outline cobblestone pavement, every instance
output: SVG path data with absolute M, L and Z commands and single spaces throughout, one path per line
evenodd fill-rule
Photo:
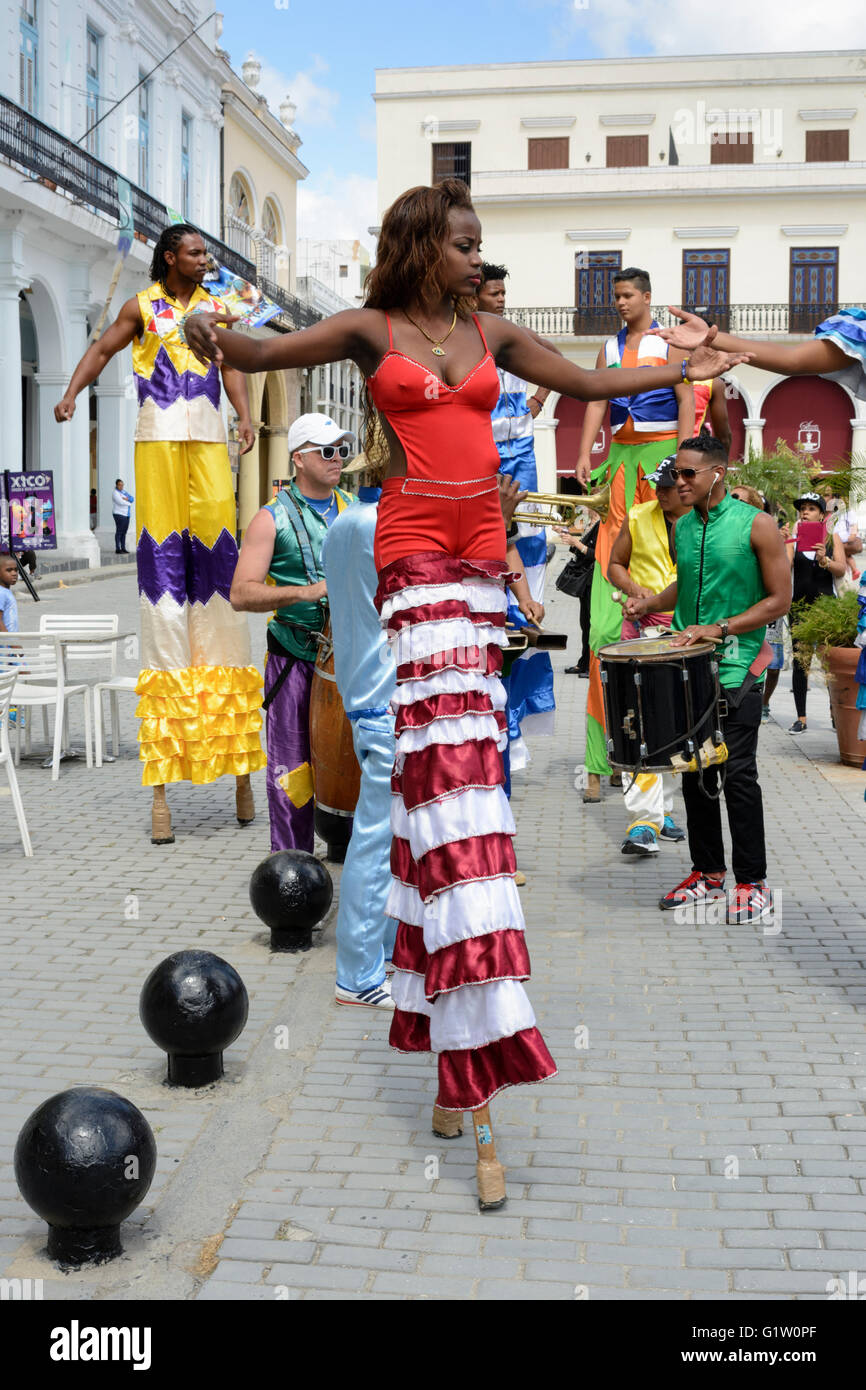
M 165 849 L 149 845 L 148 795 L 139 786 L 132 698 L 122 697 L 122 757 L 99 771 L 65 762 L 57 785 L 34 759 L 19 775 L 37 857 L 24 861 L 0 776 L 0 845 L 4 951 L 0 1274 L 44 1279 L 45 1297 L 68 1299 L 478 1298 L 537 1299 L 824 1299 L 828 1280 L 866 1269 L 866 1129 L 862 1085 L 864 1057 L 863 775 L 838 765 L 821 683 L 810 694 L 810 732 L 798 740 L 786 734 L 794 713 L 786 673 L 773 722 L 760 733 L 772 887 L 782 908 L 767 929 L 683 923 L 657 909 L 657 898 L 689 868 L 685 847 L 666 844 L 654 862 L 622 858 L 623 805 L 610 787 L 601 806 L 584 807 L 571 782 L 582 748 L 585 681 L 558 674 L 558 736 L 534 742 L 534 763 L 514 781 L 518 858 L 529 879 L 523 893 L 533 964 L 531 997 L 561 1074 L 545 1086 L 506 1091 L 492 1107 L 501 1154 L 508 1167 L 508 1206 L 485 1217 L 476 1212 L 472 1137 L 447 1144 L 429 1133 L 436 1074 L 430 1059 L 399 1056 L 386 1048 L 387 1018 L 335 1006 L 333 913 L 307 955 L 272 956 L 246 896 L 249 873 L 268 848 L 262 773 L 255 778 L 259 818 L 245 830 L 234 821 L 231 783 L 170 791 L 177 843 Z M 101 1268 L 63 1277 L 44 1256 L 45 1228 L 18 1196 L 11 1169 L 13 1142 L 26 1115 L 48 1095 L 76 1083 L 101 1083 L 129 1097 L 148 1115 L 160 1149 L 157 1175 L 145 1205 L 124 1225 L 125 1256 Z M 138 1023 L 137 997 L 147 972 L 170 950 L 203 946 L 232 961 L 251 992 L 250 1022 L 228 1054 L 225 1082 L 199 1092 L 173 1091 L 163 1085 L 164 1062 Z M 42 594 L 46 609 L 121 613 L 121 627 L 135 627 L 134 581 L 129 575 Z M 576 628 L 577 608 L 558 595 L 549 610 L 550 625 Z M 33 604 L 23 597 L 22 628 L 36 626 Z M 254 651 L 262 652 L 264 619 L 255 619 Z M 559 672 L 574 650 L 554 657 Z

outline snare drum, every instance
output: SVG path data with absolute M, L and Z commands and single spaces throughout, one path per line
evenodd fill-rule
M 599 659 L 604 700 L 608 756 L 612 767 L 637 772 L 670 772 L 675 759 L 691 760 L 708 739 L 716 748 L 722 745 L 718 667 L 714 644 L 704 640 L 687 647 L 672 647 L 670 637 L 645 637 L 607 645 L 600 650 Z

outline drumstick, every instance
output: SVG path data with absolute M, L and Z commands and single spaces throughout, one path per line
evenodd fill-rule
M 472 1112 L 476 1143 L 477 1157 L 476 1171 L 479 1209 L 485 1211 L 501 1208 L 506 1203 L 505 1178 L 505 1169 L 497 1159 L 488 1104 Z

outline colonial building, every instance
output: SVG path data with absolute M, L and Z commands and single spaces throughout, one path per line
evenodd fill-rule
M 65 553 L 99 563 L 99 540 L 111 543 L 111 491 L 118 473 L 131 482 L 136 401 L 128 352 L 114 358 L 90 392 L 80 394 L 73 421 L 57 426 L 52 413 L 100 317 L 117 260 L 118 231 L 123 212 L 121 177 L 129 182 L 135 238 L 113 294 L 108 320 L 125 300 L 148 284 L 153 242 L 176 214 L 198 225 L 216 259 L 249 281 L 261 276 L 284 311 L 268 331 L 289 331 L 318 317 L 296 299 L 284 269 L 275 265 L 272 284 L 264 260 L 223 241 L 221 190 L 224 186 L 221 146 L 224 104 L 232 106 L 233 128 L 251 124 L 249 101 L 218 47 L 218 19 L 201 0 L 67 0 L 0 0 L 5 32 L 14 39 L 0 59 L 0 402 L 6 467 L 53 470 L 59 546 Z M 290 175 L 283 191 L 271 181 L 261 191 L 275 191 L 270 207 L 286 221 L 272 241 L 290 248 L 294 235 L 294 185 L 306 172 L 293 153 L 299 140 L 274 118 L 256 116 Z M 90 487 L 97 488 L 99 529 L 95 538 L 89 527 Z M 283 418 L 290 409 L 287 390 Z
M 592 366 L 603 337 L 620 326 L 612 310 L 611 281 L 616 270 L 633 264 L 650 271 L 660 320 L 668 303 L 708 309 L 720 326 L 738 334 L 797 339 L 839 306 L 862 302 L 866 231 L 863 215 L 863 178 L 866 167 L 866 104 L 862 76 L 865 53 L 848 52 L 547 62 L 380 70 L 376 80 L 379 204 L 382 212 L 405 187 L 455 174 L 467 181 L 484 228 L 484 255 L 509 267 L 509 314 L 553 339 L 574 361 Z M 772 446 L 780 437 L 828 467 L 853 450 L 866 456 L 866 406 L 837 384 L 809 378 L 786 381 L 743 366 L 735 372 L 737 393 L 730 402 L 735 452 Z M 583 406 L 552 395 L 536 428 L 546 488 L 573 469 Z

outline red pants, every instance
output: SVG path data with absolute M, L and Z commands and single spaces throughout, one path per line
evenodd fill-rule
M 376 568 L 379 573 L 388 565 L 407 556 L 439 551 L 446 555 L 470 559 L 492 559 L 504 561 L 506 546 L 504 525 L 496 482 L 492 488 L 470 497 L 443 496 L 443 485 L 426 480 L 395 477 L 385 480 L 379 504 L 374 553 Z

